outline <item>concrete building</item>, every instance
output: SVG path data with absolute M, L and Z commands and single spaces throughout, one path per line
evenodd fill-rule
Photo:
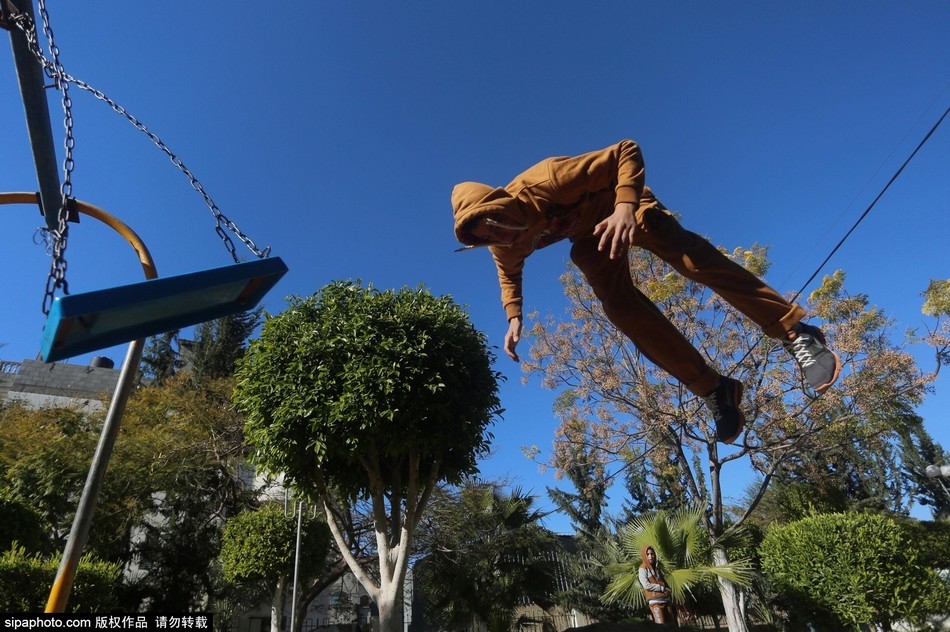
M 37 360 L 24 360 L 20 362 L 0 360 L 0 403 L 17 402 L 31 408 L 72 407 L 88 413 L 103 408 L 103 398 L 111 395 L 117 384 L 120 372 L 114 368 L 114 364 L 109 358 L 95 357 L 88 366 L 60 363 L 47 363 Z

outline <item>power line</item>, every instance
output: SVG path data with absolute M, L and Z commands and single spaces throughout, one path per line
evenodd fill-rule
M 934 133 L 950 112 L 949 106 L 943 114 L 931 128 L 913 151 L 889 180 L 880 192 L 871 202 L 853 225 L 798 291 L 793 298 L 793 302 L 799 298 L 804 291 L 817 276 L 834 255 L 871 211 L 884 194 L 900 175 L 909 163 Z
M 885 193 L 901 174 L 905 168 L 930 138 L 950 113 L 950 105 L 948 107 L 882 189 L 847 232 L 793 297 L 792 302 L 796 301 L 856 229 L 860 223 L 864 220 Z M 751 354 L 756 346 L 752 346 L 747 351 L 726 375 L 730 377 Z M 812 401 L 817 395 L 813 396 L 806 393 Z M 758 339 L 759 342 L 766 335 L 762 334 Z M 803 413 L 807 406 L 803 410 L 796 414 Z

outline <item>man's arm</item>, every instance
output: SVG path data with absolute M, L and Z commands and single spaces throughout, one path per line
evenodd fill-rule
M 586 193 L 601 191 L 612 186 L 616 196 L 616 203 L 629 202 L 637 206 L 643 194 L 645 183 L 645 166 L 639 145 L 631 140 L 624 140 L 607 148 L 573 157 L 554 158 L 549 161 L 550 178 L 556 190 L 557 202 L 567 204 L 577 201 Z
M 508 329 L 505 336 L 504 345 L 505 354 L 517 362 L 521 362 L 516 350 L 521 337 L 522 327 L 522 307 L 523 303 L 522 288 L 524 257 L 512 248 L 497 248 L 490 248 L 497 268 L 502 302 L 508 321 Z

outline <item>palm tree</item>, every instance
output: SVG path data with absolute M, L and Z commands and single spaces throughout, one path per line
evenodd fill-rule
M 467 484 L 433 507 L 427 529 L 427 556 L 414 567 L 414 574 L 424 591 L 427 615 L 444 629 L 473 629 L 478 621 L 484 622 L 490 632 L 508 632 L 516 622 L 516 615 L 521 606 L 533 603 L 544 609 L 551 607 L 556 586 L 554 558 L 551 553 L 556 543 L 555 537 L 538 523 L 545 515 L 534 507 L 535 498 L 515 489 L 506 495 L 495 485 L 474 482 Z
M 669 513 L 664 511 L 636 517 L 620 529 L 610 554 L 613 562 L 606 565 L 606 570 L 611 579 L 603 598 L 606 603 L 621 603 L 637 609 L 647 606 L 645 594 L 639 582 L 638 569 L 641 563 L 641 550 L 644 545 L 652 546 L 663 566 L 666 581 L 671 590 L 673 606 L 694 606 L 703 591 L 712 587 L 717 578 L 725 579 L 742 586 L 749 586 L 753 577 L 751 561 L 747 559 L 737 559 L 725 564 L 715 564 L 713 555 L 718 544 L 711 542 L 703 523 L 705 512 L 701 506 L 692 506 Z

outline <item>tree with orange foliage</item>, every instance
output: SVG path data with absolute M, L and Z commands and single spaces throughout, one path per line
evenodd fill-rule
M 868 452 L 883 451 L 895 441 L 910 412 L 921 403 L 939 367 L 928 373 L 920 369 L 908 348 L 909 340 L 894 341 L 894 324 L 862 294 L 849 294 L 844 289 L 845 274 L 839 271 L 827 277 L 809 298 L 811 317 L 824 320 L 823 330 L 842 360 L 842 380 L 818 400 L 804 398 L 798 371 L 786 361 L 786 351 L 709 290 L 676 274 L 646 250 L 634 249 L 628 257 L 633 281 L 716 367 L 733 367 L 725 372 L 748 386 L 744 411 L 750 422 L 742 442 L 727 448 L 717 443 L 714 423 L 700 399 L 644 358 L 606 318 L 597 299 L 573 265 L 561 277 L 569 305 L 565 319 L 538 318 L 531 329 L 530 361 L 524 364 L 527 375 L 540 377 L 544 387 L 560 391 L 555 409 L 560 421 L 549 465 L 567 473 L 578 453 L 595 460 L 607 479 L 636 467 L 646 476 L 647 492 L 706 506 L 705 527 L 716 543 L 716 564 L 729 561 L 724 544 L 747 521 L 777 475 L 806 462 L 816 476 L 835 467 L 835 457 L 844 445 L 859 444 Z M 757 480 L 744 505 L 731 511 L 723 485 L 724 468 L 744 468 L 752 470 Z M 737 587 L 726 579 L 718 581 L 730 631 L 748 630 Z M 730 257 L 761 278 L 769 270 L 766 247 L 733 250 Z

